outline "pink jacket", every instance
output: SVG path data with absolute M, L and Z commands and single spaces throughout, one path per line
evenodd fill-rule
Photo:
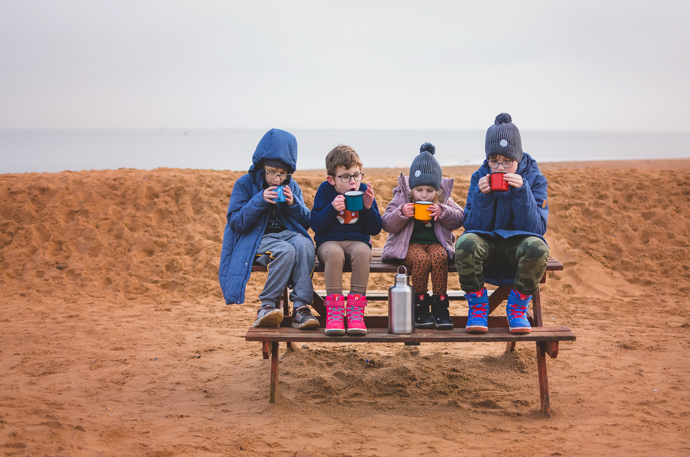
M 393 189 L 393 198 L 388 205 L 382 218 L 383 229 L 389 233 L 382 254 L 382 260 L 402 260 L 406 258 L 413 229 L 413 218 L 407 218 L 402 213 L 402 205 L 412 202 L 410 191 L 408 177 L 401 173 L 398 179 L 399 185 Z M 455 241 L 456 237 L 452 230 L 460 228 L 463 224 L 463 209 L 454 202 L 450 197 L 455 179 L 449 178 L 442 178 L 441 189 L 445 195 L 445 201 L 438 204 L 444 209 L 438 220 L 434 221 L 434 231 L 439 242 L 446 250 L 450 259 L 454 258 Z

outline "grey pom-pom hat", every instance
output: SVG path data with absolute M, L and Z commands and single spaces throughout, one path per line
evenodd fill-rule
M 424 185 L 432 187 L 438 191 L 440 189 L 442 180 L 442 170 L 440 165 L 434 156 L 435 152 L 435 146 L 427 142 L 420 147 L 420 153 L 413 161 L 410 168 L 409 183 L 411 189 Z
M 486 134 L 485 145 L 486 158 L 496 154 L 521 162 L 523 155 L 520 132 L 517 127 L 512 123 L 512 119 L 510 115 L 506 113 L 501 113 L 496 117 L 494 125 L 489 127 Z

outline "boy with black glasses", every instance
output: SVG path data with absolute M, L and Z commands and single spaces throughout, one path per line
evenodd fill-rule
M 249 171 L 235 182 L 228 209 L 219 270 L 219 278 L 226 304 L 243 303 L 245 290 L 254 262 L 268 267 L 267 279 L 260 295 L 261 306 L 256 315 L 254 327 L 278 327 L 283 319 L 283 311 L 277 304 L 287 285 L 291 288 L 290 299 L 293 303 L 293 327 L 301 329 L 316 328 L 320 325 L 309 309 L 313 295 L 312 276 L 315 260 L 315 250 L 313 242 L 307 231 L 310 223 L 310 211 L 305 205 L 300 187 L 290 176 L 296 170 L 297 144 L 294 135 L 282 130 L 272 129 L 263 136 L 254 153 Z
M 484 280 L 497 286 L 513 284 L 506 310 L 510 332 L 522 334 L 531 332 L 531 325 L 527 318 L 527 310 L 533 294 L 537 289 L 548 263 L 549 250 L 544 238 L 549 210 L 547 202 L 547 181 L 538 168 L 536 160 L 522 150 L 520 133 L 508 113 L 500 113 L 487 131 L 485 142 L 486 159 L 481 167 L 472 175 L 464 215 L 464 232 L 455 244 L 455 261 L 462 289 L 466 292 L 469 309 L 466 331 L 472 333 L 486 333 L 488 329 L 489 302 Z
M 364 321 L 364 309 L 366 305 L 366 291 L 369 277 L 371 256 L 371 244 L 370 237 L 380 233 L 382 226 L 382 219 L 377 206 L 372 185 L 363 183 L 362 163 L 354 149 L 348 146 L 340 145 L 330 151 L 326 158 L 327 178 L 317 190 L 311 212 L 311 227 L 315 233 L 316 255 L 324 266 L 324 272 L 327 296 L 325 302 L 327 313 L 327 324 L 325 333 L 329 335 L 342 335 L 346 333 L 345 318 L 347 318 L 347 335 L 365 335 L 367 331 Z M 350 191 L 362 191 L 362 208 L 358 210 L 347 210 L 344 194 Z M 343 293 L 343 268 L 347 260 L 352 269 L 350 290 L 346 302 Z

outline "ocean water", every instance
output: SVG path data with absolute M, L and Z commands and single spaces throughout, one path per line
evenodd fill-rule
M 265 129 L 132 130 L 0 130 L 0 173 L 51 172 L 125 168 L 150 169 L 161 167 L 244 171 L 249 168 L 254 150 Z M 480 164 L 484 158 L 484 132 L 455 130 L 296 130 L 290 130 L 298 138 L 298 169 L 324 169 L 325 155 L 337 144 L 349 144 L 359 153 L 365 168 L 394 167 L 407 167 L 418 152 L 420 145 L 427 141 L 436 145 L 436 156 L 442 166 Z M 523 149 L 541 162 L 690 158 L 690 133 L 588 132 L 555 132 L 521 130 Z

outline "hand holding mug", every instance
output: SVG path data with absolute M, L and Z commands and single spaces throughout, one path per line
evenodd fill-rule
M 521 187 L 524 183 L 522 176 L 518 174 L 514 173 L 506 173 L 504 177 L 504 180 L 511 186 L 515 188 L 517 188 Z
M 440 205 L 436 204 L 433 204 L 429 206 L 428 210 L 433 219 L 436 220 L 440 217 L 443 211 L 443 209 Z
M 363 198 L 363 204 L 365 209 L 369 209 L 372 207 L 374 199 L 374 192 L 373 187 L 371 183 L 367 183 L 367 189 L 364 193 Z
M 414 217 L 414 210 L 415 204 L 413 203 L 407 203 L 402 206 L 402 213 L 405 217 L 410 218 Z
M 332 203 L 332 205 L 336 211 L 340 212 L 341 211 L 345 211 L 346 207 L 345 200 L 345 196 L 343 195 L 340 195 L 336 196 Z
M 277 198 L 278 200 L 279 194 L 278 196 L 277 186 L 269 186 L 268 188 L 264 190 L 263 195 L 264 200 L 269 203 L 274 204 L 276 204 Z
M 293 195 L 290 187 L 289 186 L 286 186 L 282 187 L 285 201 L 289 206 L 293 206 L 294 202 L 294 195 Z
M 479 179 L 478 182 L 478 187 L 481 193 L 485 194 L 489 194 L 491 191 L 490 183 L 489 179 L 489 175 L 485 175 L 485 176 Z

